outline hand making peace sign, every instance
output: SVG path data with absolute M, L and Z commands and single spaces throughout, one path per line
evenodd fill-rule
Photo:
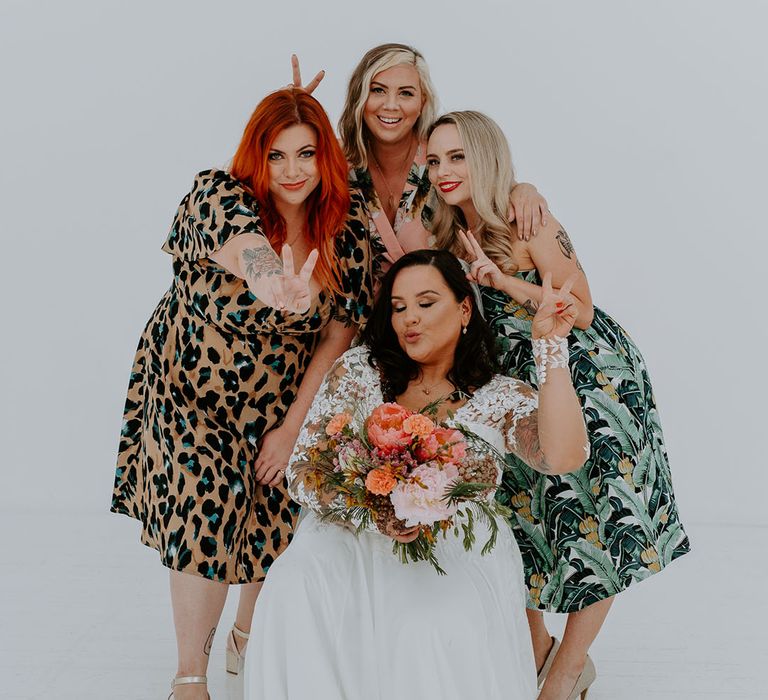
M 315 248 L 311 251 L 298 274 L 295 272 L 293 255 L 290 245 L 284 243 L 280 258 L 269 245 L 265 244 L 257 248 L 244 250 L 243 276 L 253 294 L 264 303 L 279 310 L 294 313 L 304 313 L 309 309 L 312 294 L 310 283 L 319 254 Z
M 272 281 L 272 291 L 275 303 L 275 308 L 293 313 L 304 313 L 309 309 L 312 294 L 310 284 L 312 276 L 319 254 L 316 248 L 312 250 L 298 273 L 295 273 L 294 260 L 290 245 L 284 244 L 281 251 L 282 265 L 282 272 L 267 278 Z
M 477 241 L 471 231 L 468 228 L 466 232 L 459 230 L 458 235 L 466 251 L 468 256 L 467 260 L 470 264 L 470 271 L 467 276 L 470 280 L 482 285 L 490 286 L 500 290 L 506 276 L 492 260 L 487 255 Z
M 544 276 L 542 283 L 543 296 L 532 322 L 532 337 L 536 339 L 540 338 L 567 337 L 570 333 L 578 315 L 578 310 L 569 291 L 579 276 L 575 275 L 568 278 L 559 290 L 554 290 L 551 284 L 552 275 L 548 271 Z

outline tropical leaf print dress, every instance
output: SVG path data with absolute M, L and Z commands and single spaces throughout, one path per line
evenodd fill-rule
M 182 200 L 164 249 L 173 256 L 174 282 L 158 304 L 141 337 L 130 378 L 124 414 L 111 510 L 138 519 L 142 524 L 141 542 L 158 550 L 164 566 L 224 583 L 244 583 L 263 580 L 271 564 L 289 543 L 300 507 L 291 500 L 283 484 L 270 488 L 256 482 L 253 469 L 261 437 L 282 420 L 294 398 L 323 327 L 333 318 L 362 325 L 370 312 L 371 287 L 368 233 L 359 196 L 353 199 L 351 215 L 336 244 L 342 267 L 343 296 L 321 292 L 304 315 L 281 312 L 265 305 L 250 293 L 244 282 L 207 257 L 242 232 L 262 234 L 257 201 L 225 171 L 211 170 L 198 174 L 191 192 Z
M 689 542 L 678 515 L 661 425 L 644 360 L 631 338 L 611 317 L 595 307 L 594 320 L 587 330 L 574 329 L 569 338 L 571 374 L 584 412 L 591 448 L 591 457 L 579 471 L 561 476 L 539 475 L 511 454 L 497 498 L 514 510 L 515 518 L 512 524 L 522 553 L 530 608 L 554 612 L 572 612 L 609 597 L 654 574 L 689 551 Z M 499 357 L 503 373 L 537 386 L 531 343 L 531 315 L 502 291 L 481 287 L 485 314 L 500 342 Z M 519 278 L 538 285 L 542 283 L 535 269 L 516 273 Z
M 367 214 L 372 254 L 372 272 L 374 283 L 378 282 L 392 263 L 407 252 L 431 247 L 433 238 L 425 226 L 431 218 L 435 194 L 428 177 L 425 154 L 426 144 L 422 143 L 418 148 L 406 180 L 395 217 L 394 224 L 390 224 L 374 186 L 370 171 L 365 168 L 350 168 L 349 183 L 351 191 L 358 191 L 363 198 Z

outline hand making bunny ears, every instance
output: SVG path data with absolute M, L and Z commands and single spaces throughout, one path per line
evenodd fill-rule
M 316 75 L 306 86 L 302 85 L 299 60 L 296 54 L 292 54 L 291 58 L 292 74 L 292 82 L 289 86 L 303 91 L 311 95 L 321 82 L 325 75 L 325 71 L 323 70 L 319 71 Z

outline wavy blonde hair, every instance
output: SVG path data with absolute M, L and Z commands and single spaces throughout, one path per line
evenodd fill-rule
M 349 82 L 344 106 L 338 125 L 338 130 L 345 156 L 353 168 L 368 168 L 368 150 L 370 134 L 364 122 L 363 115 L 365 104 L 369 96 L 371 83 L 375 75 L 392 67 L 403 64 L 412 65 L 418 73 L 424 102 L 420 115 L 414 128 L 420 142 L 426 140 L 428 128 L 437 115 L 437 100 L 427 64 L 421 53 L 406 44 L 388 43 L 373 48 L 365 54 L 353 72 Z
M 441 125 L 451 124 L 456 126 L 461 140 L 470 177 L 472 202 L 481 222 L 472 232 L 488 256 L 505 274 L 513 274 L 518 270 L 513 258 L 513 230 L 509 220 L 510 193 L 515 183 L 511 154 L 506 137 L 497 123 L 484 114 L 474 111 L 457 111 L 444 114 L 428 128 L 428 137 Z M 449 205 L 437 194 L 431 225 L 436 247 L 449 250 L 459 257 L 464 258 L 466 254 L 457 234 L 458 229 L 466 230 L 468 225 L 460 208 Z

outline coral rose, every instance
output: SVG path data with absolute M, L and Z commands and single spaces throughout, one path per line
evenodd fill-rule
M 384 403 L 372 411 L 367 423 L 368 438 L 375 447 L 386 450 L 391 450 L 404 447 L 410 442 L 411 436 L 403 430 L 403 423 L 413 413 L 396 403 Z
M 435 424 L 428 416 L 418 413 L 410 416 L 403 421 L 403 430 L 409 434 L 421 438 L 425 438 L 431 434 L 435 428 Z
M 365 485 L 368 491 L 376 495 L 384 496 L 390 494 L 397 482 L 393 475 L 388 471 L 384 469 L 374 469 L 366 475 Z
M 422 461 L 437 459 L 444 462 L 456 463 L 464 458 L 466 454 L 466 443 L 462 434 L 457 430 L 446 428 L 436 428 L 431 435 L 421 441 L 415 452 L 418 459 Z
M 341 432 L 352 420 L 352 416 L 348 413 L 344 412 L 333 416 L 327 425 L 325 431 L 328 436 L 333 436 Z

